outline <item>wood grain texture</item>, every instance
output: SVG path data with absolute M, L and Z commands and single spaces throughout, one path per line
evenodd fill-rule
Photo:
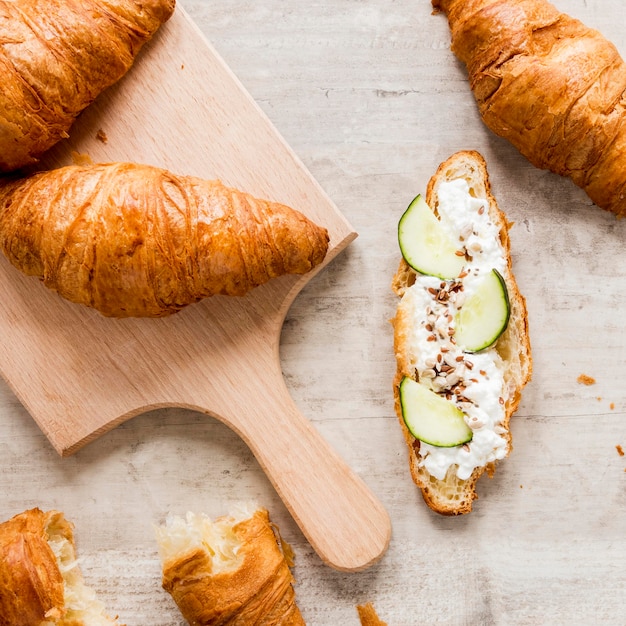
M 356 574 L 330 570 L 310 546 L 245 442 L 225 425 L 191 409 L 165 408 L 138 415 L 66 458 L 60 458 L 7 385 L 0 385 L 0 514 L 5 518 L 32 505 L 61 508 L 76 524 L 83 571 L 110 608 L 130 626 L 178 626 L 184 624 L 161 584 L 152 526 L 170 511 L 203 510 L 215 517 L 240 500 L 255 500 L 266 506 L 296 552 L 296 595 L 309 626 L 358 625 L 356 604 L 371 601 L 389 626 L 442 625 L 447 626 L 625 624 L 626 548 L 626 462 L 615 446 L 626 448 L 626 336 L 623 319 L 626 306 L 626 224 L 593 207 L 583 193 L 564 180 L 531 167 L 515 150 L 488 132 L 481 123 L 462 68 L 451 55 L 446 18 L 432 15 L 429 1 L 324 0 L 314 3 L 180 0 L 186 10 L 360 236 L 298 293 L 285 318 L 279 346 L 283 377 L 299 410 L 381 500 L 392 519 L 393 533 L 388 551 L 376 565 Z M 483 479 L 474 511 L 464 519 L 442 519 L 428 511 L 410 480 L 402 439 L 393 411 L 391 383 L 395 369 L 389 320 L 397 303 L 388 286 L 399 260 L 395 232 L 399 216 L 444 158 L 461 148 L 478 149 L 486 158 L 497 199 L 515 225 L 511 232 L 515 273 L 529 306 L 535 371 L 512 425 L 514 450 L 492 479 Z M 616 0 L 555 0 L 555 5 L 601 30 L 626 55 L 621 3 Z M 594 377 L 597 384 L 585 387 L 576 381 L 581 372 Z

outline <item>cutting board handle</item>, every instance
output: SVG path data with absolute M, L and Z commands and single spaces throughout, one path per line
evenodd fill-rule
M 248 445 L 298 525 L 321 559 L 328 565 L 340 571 L 357 571 L 367 568 L 379 559 L 387 549 L 391 533 L 391 524 L 387 512 L 365 484 L 346 464 L 329 444 L 300 412 L 291 397 L 281 377 L 274 377 L 274 384 L 268 386 L 266 378 L 263 387 L 256 388 L 246 381 L 247 393 L 239 396 L 235 413 L 220 418 L 238 433 Z

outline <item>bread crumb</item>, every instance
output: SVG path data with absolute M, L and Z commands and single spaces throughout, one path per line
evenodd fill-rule
M 577 379 L 577 382 L 588 386 L 592 385 L 596 383 L 596 380 L 592 377 L 588 375 L 584 374 L 580 374 Z
M 616 449 L 620 457 L 625 455 L 625 453 L 621 445 L 617 444 L 619 445 L 616 445 Z
M 88 166 L 93 164 L 93 161 L 89 155 L 76 152 L 75 150 L 71 152 L 72 161 L 74 165 L 83 166 Z
M 105 132 L 101 129 L 99 129 L 96 134 L 96 138 L 100 141 L 105 144 L 108 142 L 108 138 Z
M 387 626 L 387 623 L 380 620 L 376 612 L 372 603 L 370 601 L 364 605 L 357 605 L 357 609 L 361 623 L 361 626 Z
M 614 402 L 611 402 L 609 406 L 610 409 L 613 410 L 614 410 L 615 406 Z

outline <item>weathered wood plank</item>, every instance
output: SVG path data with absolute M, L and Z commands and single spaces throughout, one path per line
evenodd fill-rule
M 161 588 L 152 526 L 170 511 L 203 510 L 212 515 L 222 514 L 236 501 L 254 499 L 267 506 L 296 552 L 297 597 L 308 625 L 358 624 L 355 604 L 371 600 L 389 626 L 444 625 L 625 624 L 626 462 L 615 446 L 626 446 L 626 337 L 622 312 L 626 306 L 626 224 L 598 210 L 569 182 L 537 170 L 481 125 L 461 66 L 451 57 L 446 18 L 432 15 L 429 0 L 323 0 L 313 3 L 186 0 L 183 5 L 360 236 L 298 295 L 289 312 L 281 337 L 281 362 L 287 385 L 299 408 L 380 499 L 391 515 L 394 534 L 387 554 L 377 565 L 358 574 L 341 574 L 325 566 L 305 540 L 247 446 L 223 424 L 190 411 L 169 409 L 136 417 L 68 458 L 60 459 L 11 392 L 0 383 L 0 514 L 5 518 L 29 506 L 59 507 L 75 522 L 85 573 L 107 602 L 131 626 L 177 626 L 184 623 Z M 408 475 L 404 446 L 393 412 L 391 382 L 395 366 L 389 320 L 396 304 L 388 286 L 398 261 L 396 221 L 414 194 L 422 190 L 439 162 L 461 147 L 478 149 L 487 159 L 495 194 L 515 226 L 511 233 L 516 275 L 529 304 L 535 371 L 513 423 L 514 450 L 492 479 L 483 478 L 474 512 L 462 519 L 441 519 L 425 508 Z M 617 0 L 555 0 L 556 5 L 599 29 L 626 53 L 621 3 Z M 598 381 L 589 387 L 576 382 L 582 372 Z

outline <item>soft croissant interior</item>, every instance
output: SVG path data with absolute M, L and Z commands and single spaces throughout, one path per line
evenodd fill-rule
M 242 559 L 238 554 L 243 542 L 235 533 L 233 529 L 237 523 L 249 518 L 254 514 L 256 507 L 250 504 L 245 504 L 233 510 L 228 517 L 219 518 L 212 520 L 206 515 L 188 512 L 185 517 L 175 516 L 168 517 L 164 525 L 155 529 L 160 554 L 163 564 L 179 559 L 181 555 L 189 553 L 199 549 L 210 555 L 212 563 L 212 574 L 235 570 L 241 565 Z
M 68 523 L 61 514 L 55 514 L 48 519 L 45 528 L 48 544 L 54 553 L 59 570 L 63 578 L 65 607 L 67 611 L 62 618 L 44 621 L 38 626 L 73 626 L 77 624 L 84 624 L 90 626 L 109 626 L 118 622 L 112 620 L 106 615 L 104 603 L 97 599 L 95 591 L 86 584 L 80 569 L 79 564 Z

